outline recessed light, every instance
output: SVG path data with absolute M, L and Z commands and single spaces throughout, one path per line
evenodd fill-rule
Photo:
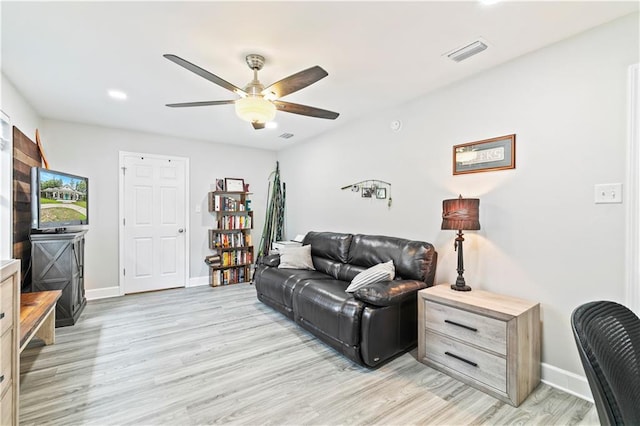
M 119 100 L 126 100 L 127 98 L 127 94 L 124 92 L 119 90 L 115 90 L 113 89 L 108 91 L 108 94 L 111 98 Z
M 265 123 L 265 127 L 268 129 L 274 129 L 278 127 L 278 126 L 277 122 L 272 121 Z

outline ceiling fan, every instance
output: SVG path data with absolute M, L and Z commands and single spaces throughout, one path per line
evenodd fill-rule
M 164 54 L 165 58 L 210 81 L 240 96 L 240 98 L 232 100 L 208 101 L 166 104 L 170 107 L 190 107 L 235 104 L 236 113 L 241 119 L 251 122 L 254 129 L 263 129 L 267 123 L 275 117 L 276 110 L 312 117 L 328 119 L 335 119 L 340 115 L 335 112 L 313 107 L 279 100 L 280 98 L 295 92 L 308 86 L 327 76 L 327 72 L 319 66 L 312 67 L 289 76 L 265 88 L 259 80 L 257 74 L 262 68 L 266 60 L 262 55 L 250 54 L 246 56 L 247 64 L 254 74 L 253 79 L 242 89 L 232 84 L 204 69 L 173 54 Z

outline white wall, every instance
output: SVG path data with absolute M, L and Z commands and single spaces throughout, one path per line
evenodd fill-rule
M 465 276 L 470 286 L 541 302 L 543 329 L 542 359 L 547 367 L 583 376 L 569 323 L 571 311 L 581 303 L 596 299 L 624 300 L 624 204 L 593 204 L 594 183 L 624 182 L 627 117 L 627 67 L 638 61 L 638 13 L 530 54 L 479 75 L 424 96 L 411 103 L 329 133 L 314 141 L 279 152 L 283 180 L 287 183 L 287 237 L 313 230 L 384 234 L 433 242 L 440 254 L 436 283 L 452 282 L 456 275 L 456 256 L 453 250 L 454 231 L 440 231 L 442 200 L 459 195 L 480 198 L 482 231 L 465 233 Z M 513 170 L 452 176 L 452 149 L 454 145 L 513 133 L 517 134 L 517 168 Z M 365 199 L 340 187 L 365 179 L 380 179 L 392 183 L 393 206 L 389 209 L 382 201 Z M 397 118 L 404 124 L 400 132 L 391 131 L 388 124 Z
M 0 259 L 7 259 L 12 257 L 12 221 L 11 217 L 12 207 L 12 158 L 13 145 L 7 144 L 0 152 Z M 35 131 L 40 124 L 40 117 L 17 90 L 4 74 L 0 74 L 0 88 L 1 100 L 0 109 L 8 115 L 12 125 L 18 128 L 23 133 L 35 141 Z
M 209 254 L 207 233 L 212 223 L 212 217 L 207 208 L 207 193 L 211 190 L 216 178 L 225 177 L 241 177 L 251 185 L 255 224 L 253 234 L 257 245 L 263 224 L 269 175 L 275 167 L 276 152 L 167 137 L 152 134 L 51 120 L 44 120 L 41 136 L 47 158 L 52 169 L 89 177 L 89 210 L 89 231 L 86 236 L 86 258 L 85 287 L 88 292 L 115 287 L 118 283 L 118 183 L 119 151 L 127 151 L 179 156 L 189 158 L 190 166 L 189 220 L 190 252 L 189 274 L 192 280 L 203 282 L 208 275 L 208 270 L 203 260 L 205 254 Z M 200 205 L 201 213 L 195 213 L 195 205 Z

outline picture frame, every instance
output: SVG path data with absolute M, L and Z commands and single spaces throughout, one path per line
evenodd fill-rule
M 361 197 L 366 198 L 372 198 L 373 194 L 373 189 L 369 187 L 362 187 L 361 193 Z
M 377 199 L 386 199 L 387 197 L 387 193 L 386 188 L 377 188 L 376 190 L 376 194 L 375 194 Z
M 215 190 L 218 191 L 225 191 L 225 180 L 223 179 L 217 178 L 215 184 Z
M 516 134 L 502 136 L 453 146 L 453 175 L 492 171 L 511 169 L 515 169 L 516 165 L 516 159 L 515 155 L 516 149 Z
M 225 187 L 227 192 L 243 192 L 244 190 L 244 179 L 238 178 L 225 178 Z

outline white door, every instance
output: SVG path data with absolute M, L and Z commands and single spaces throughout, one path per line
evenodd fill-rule
M 123 203 L 122 214 L 123 256 L 121 257 L 123 265 L 122 277 L 124 284 L 124 293 L 132 293 L 178 287 L 184 287 L 186 283 L 186 223 L 185 219 L 186 197 L 186 158 L 128 154 L 121 154 Z

